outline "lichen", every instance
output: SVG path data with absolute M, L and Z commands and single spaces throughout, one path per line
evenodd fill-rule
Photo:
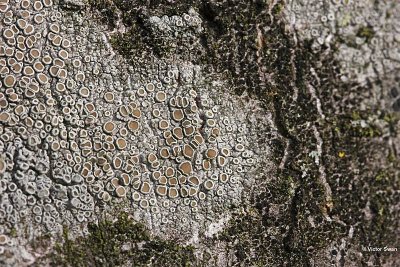
M 388 29 L 395 13 L 381 20 L 379 13 L 367 17 L 352 15 L 366 9 L 356 7 L 357 1 L 330 1 L 324 9 L 317 0 L 300 6 L 294 1 L 176 1 L 90 0 L 91 13 L 82 6 L 71 9 L 67 6 L 51 9 L 51 20 L 62 20 L 59 25 L 39 16 L 34 19 L 50 30 L 47 50 L 52 52 L 42 57 L 38 48 L 31 49 L 29 56 L 43 62 L 24 69 L 26 76 L 37 70 L 40 85 L 27 86 L 18 74 L 3 75 L 6 94 L 0 93 L 2 151 L 6 151 L 0 160 L 0 187 L 2 195 L 1 232 L 13 242 L 46 229 L 50 234 L 38 238 L 31 246 L 38 254 L 47 254 L 41 261 L 53 265 L 78 266 L 143 266 L 213 266 L 230 265 L 279 266 L 395 264 L 384 253 L 368 254 L 359 248 L 368 244 L 383 246 L 398 243 L 399 161 L 396 147 L 399 123 L 396 113 L 400 108 L 399 92 L 392 85 L 398 68 L 390 53 L 397 37 Z M 176 108 L 185 102 L 183 96 L 193 103 L 191 112 L 198 114 L 200 134 L 190 140 L 179 162 L 164 160 L 181 151 L 173 144 L 185 134 L 191 136 L 193 130 L 179 128 L 183 113 Z M 101 218 L 94 224 L 97 212 L 115 211 L 117 203 L 124 205 L 124 209 L 152 226 L 151 231 L 140 222 L 133 221 L 126 212 L 115 219 Z M 220 233 L 209 239 L 204 234 L 210 221 L 227 214 L 231 218 Z M 157 84 L 168 84 L 168 78 L 176 80 L 164 98 L 152 95 Z M 197 190 L 196 202 L 189 198 L 191 190 L 177 190 L 176 183 L 188 183 Z M 0 263 L 6 265 L 12 251 L 17 254 L 19 248 L 10 241 Z M 220 173 L 226 163 L 243 176 L 228 180 L 226 173 Z M 230 141 L 215 150 L 213 145 L 196 150 L 206 137 L 212 144 L 221 144 L 220 136 Z M 126 156 L 125 151 L 132 142 L 147 153 Z M 212 114 L 227 108 L 221 129 L 213 128 L 218 121 Z M 195 164 L 189 162 L 197 151 L 202 158 L 196 163 L 200 177 L 190 175 Z M 376 10 L 386 10 L 392 5 L 379 1 L 369 1 L 366 6 L 376 5 Z M 65 223 L 59 242 L 52 248 L 52 240 L 59 231 L 61 222 Z M 56 107 L 44 123 L 40 120 L 48 105 Z M 35 221 L 34 230 L 9 227 Z M 73 79 L 66 79 L 65 58 L 74 57 L 68 70 Z M 29 215 L 14 213 L 27 203 Z M 196 247 L 184 246 L 189 232 Z M 26 106 L 35 113 L 34 119 L 26 118 Z M 70 115 L 79 112 L 85 115 L 79 122 Z M 17 81 L 26 91 L 12 91 Z M 227 162 L 219 156 L 232 156 L 231 147 L 235 157 Z M 19 106 L 20 96 L 32 99 Z M 230 134 L 231 123 L 240 134 Z M 9 39 L 14 33 L 4 30 L 3 35 Z M 381 48 L 388 46 L 384 53 L 387 58 L 380 57 Z M 70 162 L 64 166 L 59 158 L 64 158 Z M 216 102 L 201 97 L 209 94 Z M 61 123 L 66 124 L 61 130 L 54 127 Z M 77 176 L 72 165 L 83 174 Z M 162 238 L 151 233 L 163 232 Z M 152 132 L 158 135 L 145 140 Z M 16 64 L 12 72 L 21 71 Z M 178 170 L 183 176 L 173 177 Z M 19 123 L 35 131 L 25 130 Z M 145 166 L 155 172 L 143 171 Z M 121 168 L 132 174 L 120 173 Z M 377 26 L 383 31 L 374 33 Z M 140 168 L 131 167 L 143 162 Z M 201 261 L 195 255 L 204 255 Z M 35 1 L 37 10 L 41 2 Z
M 264 266 L 268 264 L 277 266 L 289 263 L 294 266 L 303 266 L 312 263 L 319 256 L 326 262 L 335 263 L 338 253 L 351 255 L 340 261 L 357 262 L 354 253 L 360 245 L 373 241 L 380 244 L 394 232 L 397 226 L 389 224 L 395 220 L 396 214 L 386 214 L 389 205 L 393 205 L 393 200 L 383 203 L 375 199 L 365 188 L 372 174 L 379 183 L 372 190 L 385 189 L 384 181 L 390 188 L 397 188 L 396 179 L 383 179 L 394 172 L 393 166 L 374 176 L 377 167 L 365 168 L 366 155 L 375 154 L 374 158 L 391 159 L 381 164 L 399 164 L 390 152 L 388 156 L 372 143 L 379 142 L 387 126 L 393 130 L 394 121 L 382 128 L 382 120 L 391 121 L 392 115 L 385 113 L 371 121 L 370 117 L 376 112 L 347 108 L 363 102 L 362 98 L 354 95 L 352 105 L 340 100 L 348 94 L 346 90 L 369 91 L 368 85 L 360 86 L 336 80 L 340 64 L 330 52 L 340 53 L 341 41 L 354 48 L 360 47 L 354 39 L 339 35 L 337 41 L 316 50 L 316 41 L 308 40 L 294 44 L 292 36 L 285 30 L 285 26 L 276 16 L 273 24 L 269 24 L 270 18 L 265 11 L 267 6 L 260 1 L 253 5 L 239 4 L 229 7 L 208 1 L 197 8 L 204 19 L 205 30 L 201 40 L 207 52 L 207 58 L 199 57 L 201 62 L 225 73 L 232 84 L 232 90 L 240 95 L 244 93 L 262 100 L 266 108 L 274 109 L 275 124 L 281 137 L 273 145 L 276 164 L 284 167 L 275 181 L 266 182 L 260 177 L 251 202 L 244 212 L 235 213 L 224 231 L 216 237 L 217 242 L 223 241 L 228 251 L 234 254 L 234 262 Z M 321 171 L 309 155 L 310 151 L 316 151 L 316 139 L 310 125 L 314 125 L 321 134 L 323 142 L 323 151 L 321 155 L 327 181 L 334 193 L 330 202 L 326 201 L 325 189 L 318 181 Z M 366 202 L 359 200 L 372 197 L 374 224 L 380 226 L 374 230 L 360 211 Z M 369 43 L 375 32 L 369 27 L 363 27 L 355 34 Z M 340 240 L 347 237 L 353 229 L 355 238 L 351 248 L 340 248 Z M 274 5 L 273 13 L 277 16 L 282 13 L 283 3 Z M 321 118 L 316 101 L 320 99 L 325 118 Z M 366 241 L 361 234 L 362 230 L 372 234 Z M 246 31 L 239 30 L 240 37 L 236 36 L 233 29 L 250 29 Z M 268 24 L 268 32 L 263 32 L 260 25 Z M 310 88 L 316 88 L 318 95 L 311 96 Z M 392 199 L 387 193 L 382 193 L 386 196 L 378 199 Z M 233 57 L 228 51 L 239 51 Z M 323 252 L 325 248 L 330 253 L 326 257 Z M 344 189 L 355 186 L 356 191 Z M 241 5 L 241 12 L 233 11 Z M 357 227 L 356 223 L 361 220 L 362 226 Z M 353 17 L 346 17 L 350 23 Z M 247 74 L 244 79 L 242 72 Z

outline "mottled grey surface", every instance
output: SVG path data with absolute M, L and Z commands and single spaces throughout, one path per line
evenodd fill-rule
M 268 164 L 269 149 L 267 145 L 258 146 L 251 133 L 256 130 L 251 123 L 257 117 L 269 125 L 272 116 L 261 109 L 256 101 L 249 103 L 226 92 L 224 80 L 205 80 L 200 66 L 188 62 L 157 60 L 141 60 L 141 69 L 134 69 L 109 46 L 107 33 L 85 14 L 66 14 L 49 0 L 32 2 L 26 1 L 10 1 L 1 16 L 2 22 L 2 110 L 1 145 L 2 151 L 1 208 L 2 255 L 10 253 L 15 255 L 6 260 L 7 264 L 29 263 L 34 260 L 23 247 L 30 238 L 48 233 L 61 233 L 62 225 L 71 228 L 74 236 L 82 235 L 81 225 L 95 220 L 102 209 L 112 209 L 114 205 L 122 204 L 137 220 L 144 222 L 158 234 L 197 242 L 196 237 L 208 229 L 208 225 L 228 215 L 230 206 L 240 206 L 243 188 L 250 188 L 256 176 L 255 169 Z M 148 22 L 154 30 L 172 40 L 175 30 L 201 32 L 201 18 L 191 9 L 187 15 L 168 17 L 151 17 Z M 27 38 L 32 38 L 32 45 L 19 50 L 19 45 L 24 46 Z M 40 23 L 34 22 L 38 15 L 44 20 Z M 18 236 L 10 237 L 11 228 Z M 32 33 L 25 32 L 28 27 L 32 27 Z M 21 53 L 21 59 L 16 59 L 16 53 Z M 71 6 L 77 3 L 65 1 Z
M 398 31 L 400 4 L 395 1 L 258 1 L 254 4 L 237 1 L 231 6 L 236 12 L 220 10 L 226 2 L 178 5 L 175 12 L 152 11 L 146 4 L 123 5 L 125 1 L 34 0 L 0 0 L 0 151 L 0 265 L 23 266 L 33 264 L 52 249 L 52 245 L 40 251 L 32 247 L 31 242 L 44 235 L 50 235 L 52 244 L 58 242 L 64 226 L 72 237 L 88 235 L 87 223 L 96 223 L 100 216 L 123 210 L 150 229 L 152 234 L 195 246 L 203 266 L 271 266 L 307 264 L 317 266 L 395 265 L 397 252 L 386 255 L 365 254 L 360 246 L 378 246 L 378 239 L 369 227 L 382 227 L 382 236 L 400 232 L 395 222 L 399 215 L 397 161 L 386 160 L 400 151 L 396 115 L 400 108 L 399 69 L 400 35 Z M 115 42 L 119 38 L 139 47 L 116 49 Z M 380 191 L 386 205 L 369 208 Z M 389 226 L 373 221 L 386 213 Z M 398 247 L 398 239 L 394 236 L 386 246 Z M 228 18 L 239 16 L 245 14 L 232 25 Z M 130 21 L 125 16 L 129 12 L 138 17 Z M 280 57 L 282 64 L 269 64 Z M 354 142 L 353 132 L 362 136 Z M 362 244 L 362 231 L 368 236 Z M 212 63 L 201 61 L 205 56 Z M 378 184 L 382 179 L 389 184 Z

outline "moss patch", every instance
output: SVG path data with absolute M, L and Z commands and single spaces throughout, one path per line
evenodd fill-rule
M 49 263 L 53 266 L 195 266 L 197 261 L 195 256 L 193 247 L 189 246 L 182 246 L 173 241 L 169 241 L 163 240 L 157 237 L 152 237 L 144 225 L 136 222 L 129 218 L 126 213 L 122 213 L 118 217 L 116 221 L 102 220 L 95 224 L 88 224 L 89 232 L 88 236 L 78 238 L 74 240 L 70 239 L 67 228 L 64 229 L 61 243 L 57 243 L 53 252 L 42 260 Z
M 374 36 L 375 34 L 375 32 L 372 27 L 373 26 L 365 26 L 358 29 L 357 36 L 363 38 L 365 38 L 368 43 Z

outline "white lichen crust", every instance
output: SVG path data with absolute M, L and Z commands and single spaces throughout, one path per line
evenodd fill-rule
M 142 62 L 140 68 L 133 68 L 111 49 L 103 28 L 80 13 L 65 13 L 49 0 L 35 1 L 0 0 L 0 86 L 0 261 L 10 265 L 27 264 L 35 260 L 25 249 L 24 245 L 35 237 L 45 233 L 56 234 L 61 232 L 63 225 L 69 226 L 73 235 L 82 235 L 81 225 L 96 220 L 96 216 L 119 205 L 152 228 L 154 232 L 181 237 L 204 232 L 211 222 L 221 217 L 248 196 L 244 189 L 249 188 L 256 177 L 255 172 L 258 168 L 267 168 L 268 148 L 256 142 L 258 128 L 251 122 L 257 119 L 268 125 L 269 115 L 257 108 L 258 103 L 244 104 L 243 100 L 228 94 L 223 80 L 210 81 L 202 73 L 202 68 L 189 62 L 171 61 L 152 58 Z M 181 18 L 176 16 L 167 27 L 201 27 L 198 15 L 192 21 L 188 13 Z M 162 31 L 165 18 L 152 17 L 151 22 Z M 6 250 L 15 256 L 2 260 Z
M 398 29 L 400 5 L 398 1 L 345 0 L 336 0 L 324 1 L 318 0 L 296 1 L 286 1 L 285 15 L 292 29 L 300 40 L 312 40 L 312 48 L 316 51 L 329 50 L 333 52 L 340 68 L 340 78 L 343 82 L 356 83 L 362 86 L 372 86 L 372 90 L 358 92 L 362 98 L 361 109 L 376 108 L 385 108 L 396 112 L 400 111 L 400 102 L 398 89 L 393 84 L 398 84 L 398 70 L 400 66 L 400 33 Z

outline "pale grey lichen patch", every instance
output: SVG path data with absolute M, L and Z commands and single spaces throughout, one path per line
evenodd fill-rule
M 345 82 L 358 84 L 362 86 L 371 86 L 373 90 L 360 92 L 364 99 L 361 104 L 361 109 L 378 108 L 385 108 L 396 111 L 400 110 L 400 101 L 396 102 L 398 96 L 392 96 L 390 90 L 398 79 L 399 60 L 400 38 L 398 27 L 400 5 L 398 1 L 375 1 L 365 0 L 361 1 L 341 0 L 323 1 L 312 0 L 308 1 L 287 1 L 284 13 L 292 28 L 302 40 L 307 39 L 312 41 L 312 48 L 316 51 L 327 49 L 333 51 L 340 67 L 340 79 Z
M 120 204 L 138 220 L 146 222 L 154 232 L 181 238 L 204 234 L 208 226 L 247 199 L 254 180 L 258 178 L 257 169 L 270 168 L 268 143 L 257 139 L 258 126 L 252 124 L 254 120 L 262 121 L 261 125 L 273 127 L 270 114 L 259 108 L 259 103 L 230 95 L 225 88 L 227 83 L 217 76 L 211 79 L 202 72 L 202 67 L 186 61 L 170 61 L 153 58 L 141 61 L 135 68 L 112 51 L 104 39 L 104 28 L 79 13 L 66 13 L 48 0 L 30 2 L 28 1 L 1 1 L 0 10 L 1 27 L 0 50 L 1 55 L 0 132 L 0 193 L 0 263 L 8 265 L 23 265 L 33 261 L 32 256 L 24 248 L 30 240 L 45 233 L 55 236 L 62 232 L 62 225 L 70 227 L 71 236 L 85 234 L 85 224 L 95 220 L 101 212 L 110 211 Z M 197 29 L 194 34 L 201 32 L 201 18 L 192 10 L 182 17 L 151 18 L 149 22 L 156 31 L 171 36 L 170 30 L 164 28 L 165 22 L 171 27 L 181 27 L 187 24 Z

